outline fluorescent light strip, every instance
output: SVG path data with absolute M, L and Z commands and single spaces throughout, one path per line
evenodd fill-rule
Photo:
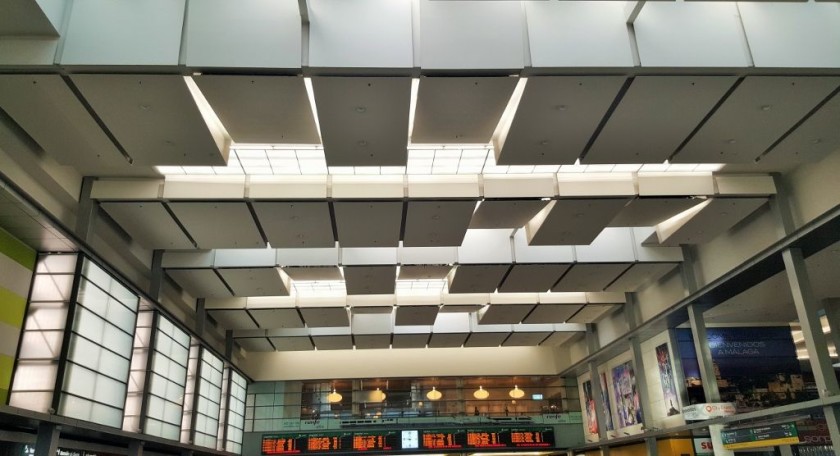
M 410 105 L 408 133 L 408 139 L 410 143 L 413 133 L 417 101 L 418 94 L 419 90 L 419 78 L 412 78 L 411 83 L 411 92 Z
M 315 101 L 313 88 L 311 78 L 305 76 L 304 80 L 305 86 L 307 93 L 312 113 L 316 127 L 317 132 L 319 137 L 319 141 L 323 142 L 322 140 L 320 124 L 319 123 L 319 118 Z

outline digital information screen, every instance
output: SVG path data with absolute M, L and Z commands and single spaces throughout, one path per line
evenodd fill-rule
M 433 451 L 467 449 L 518 449 L 551 448 L 555 446 L 553 427 L 500 427 L 496 428 L 439 429 L 396 430 L 278 434 L 264 434 L 262 440 L 262 455 L 276 455 L 306 453 L 336 453 L 412 451 Z
M 795 443 L 799 442 L 798 432 L 795 423 L 785 423 L 747 429 L 741 429 L 721 432 L 721 437 L 724 448 L 733 450 L 740 449 L 754 448 L 779 445 Z

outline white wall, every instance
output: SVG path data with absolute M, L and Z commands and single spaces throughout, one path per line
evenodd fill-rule
M 629 327 L 623 307 L 602 318 L 596 325 L 599 342 L 600 346 L 602 347 L 612 342 L 629 331 Z
M 783 184 L 789 193 L 789 201 L 791 205 L 791 210 L 795 225 L 799 227 L 840 204 L 840 179 L 836 176 L 840 176 L 840 151 L 836 151 L 817 163 L 804 164 L 788 175 L 784 176 Z
M 659 314 L 669 307 L 685 297 L 686 293 L 683 283 L 680 269 L 678 268 L 664 276 L 657 281 L 642 289 L 637 292 L 638 305 L 642 320 L 646 321 Z

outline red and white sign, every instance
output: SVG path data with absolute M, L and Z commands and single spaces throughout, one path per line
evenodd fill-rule
M 714 455 L 713 444 L 711 438 L 693 438 L 694 448 L 696 456 Z
M 682 408 L 683 417 L 688 421 L 692 421 L 705 420 L 720 417 L 733 415 L 737 412 L 733 403 L 704 403 L 702 404 L 694 404 Z

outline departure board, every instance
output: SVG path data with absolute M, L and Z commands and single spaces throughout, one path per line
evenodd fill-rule
M 437 452 L 449 450 L 553 448 L 555 444 L 553 427 L 483 427 L 481 428 L 449 428 L 357 431 L 280 434 L 267 434 L 262 437 L 262 455 L 306 454 L 323 454 L 380 453 L 401 451 L 410 452 Z

